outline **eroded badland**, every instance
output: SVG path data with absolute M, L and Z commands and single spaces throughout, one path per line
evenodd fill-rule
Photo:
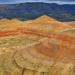
M 34 20 L 25 21 L 21 21 L 16 19 L 8 20 L 9 19 L 4 19 L 0 20 L 0 75 L 75 75 L 75 29 L 74 29 L 75 27 L 67 23 L 60 22 L 56 20 L 44 15 Z

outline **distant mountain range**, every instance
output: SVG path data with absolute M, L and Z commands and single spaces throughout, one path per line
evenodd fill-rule
M 65 5 L 60 5 L 53 3 L 42 3 L 37 2 L 33 3 L 28 3 L 14 4 L 4 4 L 0 5 L 0 18 L 10 18 L 8 19 L 17 18 L 23 20 L 29 20 L 34 19 L 38 17 L 43 15 L 47 15 L 56 19 L 60 21 L 75 21 L 75 5 L 63 4 Z

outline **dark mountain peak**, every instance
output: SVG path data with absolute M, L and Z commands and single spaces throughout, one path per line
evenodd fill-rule
M 16 18 L 24 20 L 34 19 L 38 17 L 44 15 L 48 15 L 46 16 L 52 17 L 60 21 L 74 21 L 75 19 L 75 5 L 71 6 L 73 5 L 59 5 L 55 3 L 48 3 L 36 2 L 28 3 L 30 2 L 26 3 L 14 4 L 7 4 L 3 5 L 5 4 L 1 5 L 0 6 L 0 18 Z
M 56 3 L 50 3 L 38 2 L 28 2 L 24 3 L 19 3 L 23 5 L 24 4 L 46 4 L 51 5 L 49 4 L 54 5 L 59 5 Z

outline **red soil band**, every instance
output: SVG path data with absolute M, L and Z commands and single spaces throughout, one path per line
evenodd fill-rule
M 13 36 L 23 34 L 21 35 L 28 34 L 32 34 L 44 37 L 53 38 L 57 39 L 58 40 L 62 40 L 64 44 L 65 41 L 66 42 L 71 44 L 75 44 L 75 38 L 73 37 L 68 36 L 64 35 L 55 35 L 45 32 L 41 32 L 37 30 L 33 30 L 22 28 L 18 28 L 14 30 L 12 30 L 0 31 L 0 37 Z
M 52 36 L 46 33 L 40 32 L 36 30 L 25 29 L 23 28 L 24 29 L 20 28 L 19 30 L 19 28 L 15 30 L 12 30 L 0 31 L 0 37 L 11 36 L 22 34 L 32 34 L 41 36 L 46 37 L 52 38 L 50 37 Z

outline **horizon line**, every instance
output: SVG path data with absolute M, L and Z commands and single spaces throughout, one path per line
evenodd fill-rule
M 1 4 L 15 4 L 28 3 L 49 3 L 47 4 L 55 3 L 61 5 L 68 4 L 72 5 L 70 4 L 75 4 L 75 1 L 73 2 L 68 1 L 70 2 L 57 1 L 53 1 L 49 2 L 50 1 L 46 2 L 38 1 L 33 1 L 29 2 L 31 1 L 27 1 L 25 2 L 15 2 L 11 3 L 13 2 L 8 2 L 0 3 Z

